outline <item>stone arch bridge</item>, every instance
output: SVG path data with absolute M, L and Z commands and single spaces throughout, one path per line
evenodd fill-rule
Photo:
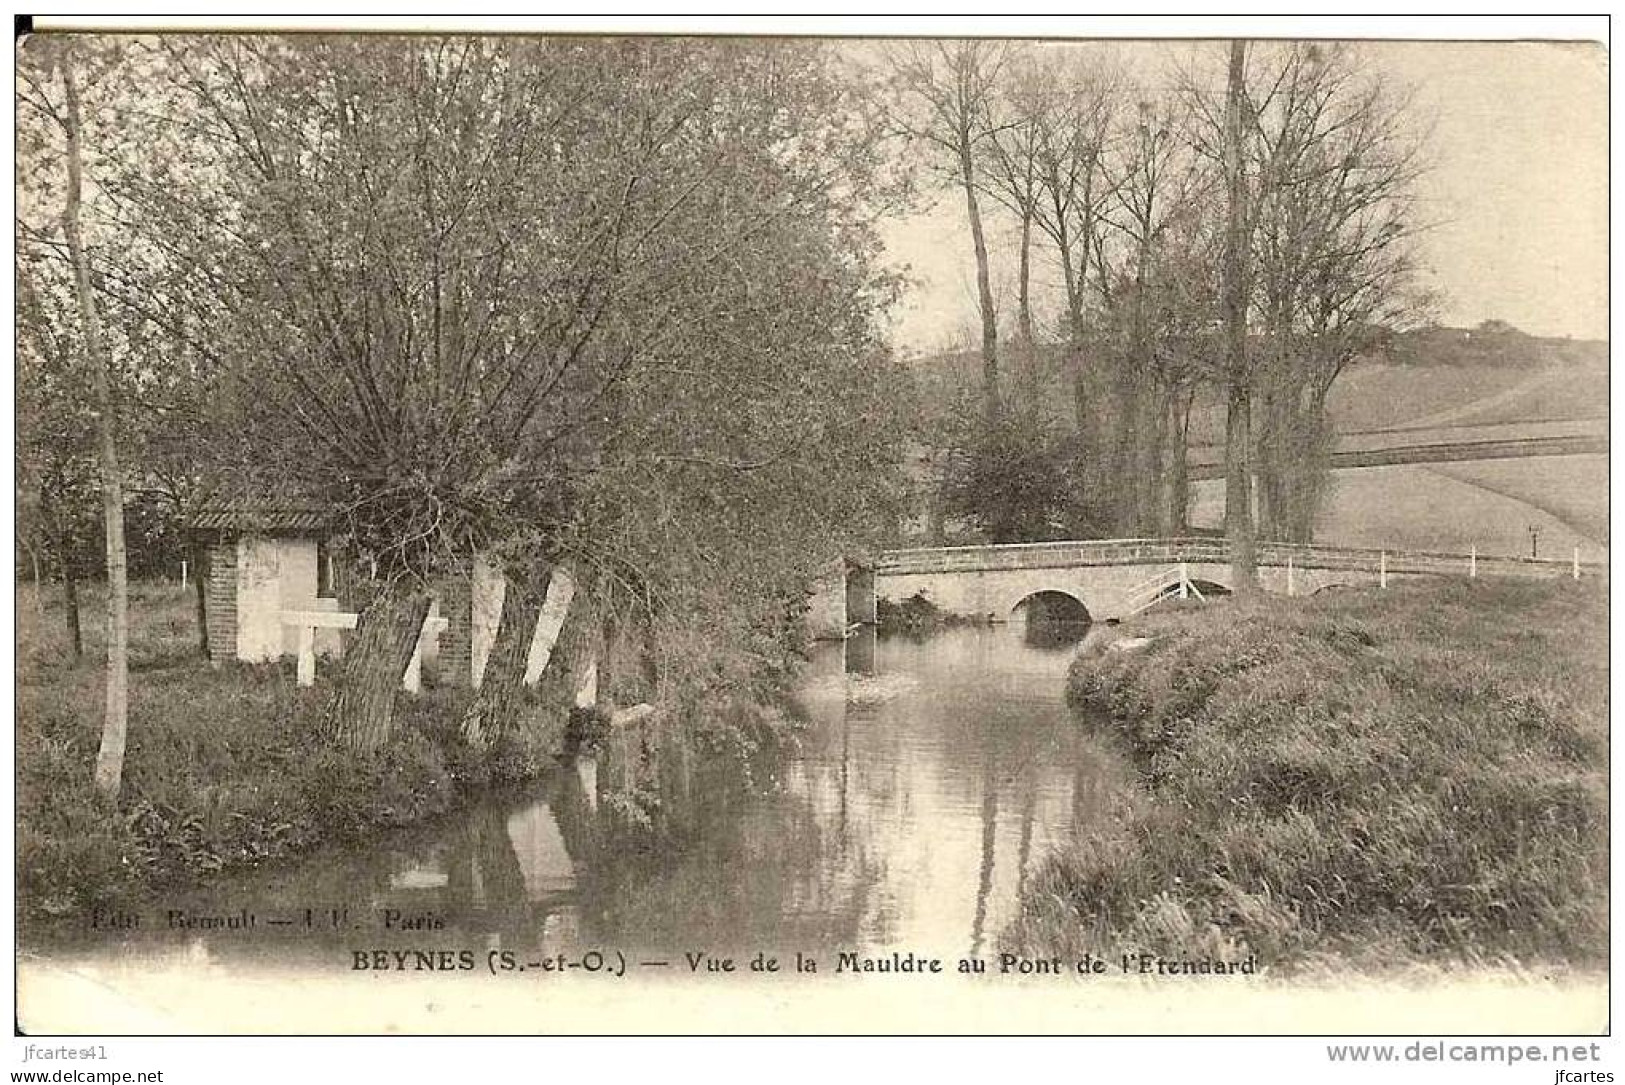
M 1171 597 L 1203 598 L 1232 589 L 1228 542 L 1212 537 L 1185 538 L 1104 540 L 911 549 L 882 552 L 872 566 L 847 565 L 843 592 L 836 594 L 845 607 L 842 627 L 874 621 L 877 598 L 899 602 L 919 594 L 947 613 L 1005 622 L 1036 595 L 1058 593 L 1073 598 L 1095 622 L 1120 621 Z M 1387 585 L 1400 580 L 1445 576 L 1579 577 L 1590 564 L 1484 555 L 1366 549 L 1262 542 L 1256 547 L 1260 585 L 1265 591 L 1287 595 L 1309 595 L 1332 588 Z

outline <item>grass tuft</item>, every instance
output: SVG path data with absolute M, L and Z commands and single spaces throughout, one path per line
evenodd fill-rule
M 1607 946 L 1607 604 L 1596 584 L 1459 581 L 1305 599 L 1270 598 L 1140 619 L 1130 630 L 1152 641 L 1138 651 L 1089 651 L 1069 673 L 1068 703 L 1086 725 L 1114 732 L 1139 766 L 1147 784 L 1120 825 L 1103 827 L 1054 856 L 1031 885 L 1007 941 L 1028 952 L 1177 952 L 1183 955 L 1258 956 L 1279 966 L 1334 958 L 1376 966 L 1414 960 L 1515 960 L 1601 964 Z

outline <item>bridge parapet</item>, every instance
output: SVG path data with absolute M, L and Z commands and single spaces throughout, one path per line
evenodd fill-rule
M 916 574 L 1171 563 L 1228 564 L 1231 552 L 1227 540 L 1207 537 L 1155 539 L 1119 539 L 912 549 L 887 551 L 880 554 L 875 570 L 880 576 Z M 1319 569 L 1419 574 L 1547 577 L 1606 572 L 1606 563 L 1424 551 L 1392 550 L 1271 542 L 1257 544 L 1257 565 Z

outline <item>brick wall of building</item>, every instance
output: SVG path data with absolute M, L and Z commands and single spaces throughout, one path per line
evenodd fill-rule
M 210 660 L 215 663 L 226 663 L 236 659 L 237 643 L 237 547 L 235 538 L 220 542 L 211 543 L 206 550 L 207 581 L 205 599 L 205 619 L 207 623 Z

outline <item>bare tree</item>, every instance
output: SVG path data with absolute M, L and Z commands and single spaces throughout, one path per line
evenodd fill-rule
M 1176 102 L 1141 100 L 1132 129 L 1124 135 L 1116 163 L 1108 169 L 1113 198 L 1103 218 L 1122 240 L 1124 270 L 1109 300 L 1122 336 L 1121 345 L 1111 358 L 1114 425 L 1108 472 L 1118 483 L 1121 528 L 1148 532 L 1156 530 L 1162 453 L 1171 383 L 1158 362 L 1171 356 L 1159 346 L 1170 295 L 1159 279 L 1171 227 L 1182 222 L 1188 229 L 1193 222 L 1191 203 L 1198 181 L 1183 134 L 1184 118 Z
M 1254 365 L 1262 415 L 1255 442 L 1260 527 L 1275 538 L 1309 539 L 1332 436 L 1325 415 L 1326 395 L 1349 361 L 1384 335 L 1413 321 L 1426 306 L 1415 286 L 1412 243 L 1418 229 L 1410 196 L 1421 165 L 1407 96 L 1375 76 L 1362 71 L 1350 47 L 1317 43 L 1279 45 L 1263 59 L 1248 98 L 1252 143 L 1258 164 L 1254 239 L 1260 355 Z
M 1075 349 L 1085 338 L 1085 305 L 1105 208 L 1114 195 L 1103 165 L 1117 100 L 1126 90 L 1110 57 L 1093 58 L 1074 64 L 1057 59 L 1043 65 L 1038 76 L 1047 88 L 1047 97 L 1036 115 L 1038 127 L 1034 150 L 1040 194 L 1033 207 L 1034 222 L 1054 243 L 1065 289 L 1067 335 Z
M 981 334 L 984 407 L 990 420 L 1000 412 L 997 317 L 991 282 L 988 251 L 979 199 L 979 150 L 998 128 L 992 119 L 1000 77 L 1008 57 L 1007 44 L 975 40 L 906 42 L 887 51 L 886 58 L 902 104 L 895 117 L 901 131 L 938 151 L 937 168 L 963 191 L 975 257 Z
M 1046 73 L 1031 50 L 1015 52 L 1004 67 L 992 104 L 983 120 L 988 132 L 979 142 L 983 145 L 982 183 L 989 194 L 1018 220 L 1017 295 L 1017 334 L 1019 358 L 1023 369 L 1023 389 L 1026 411 L 1037 411 L 1040 401 L 1040 372 L 1033 317 L 1032 286 L 1033 233 L 1042 196 L 1040 151 L 1044 132 L 1052 128 L 1053 99 Z

